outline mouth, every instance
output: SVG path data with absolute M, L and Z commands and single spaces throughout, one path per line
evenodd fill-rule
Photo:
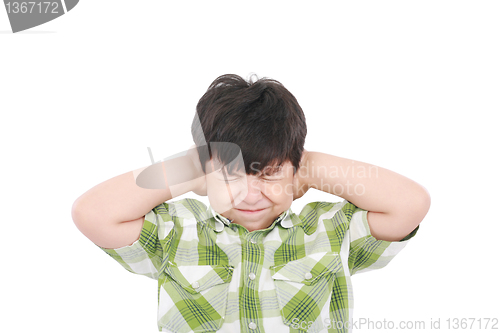
M 268 208 L 264 208 L 262 209 L 250 210 L 240 209 L 236 209 L 239 211 L 246 214 L 255 214 L 263 211 Z

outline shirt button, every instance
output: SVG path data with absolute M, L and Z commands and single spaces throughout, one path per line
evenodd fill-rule
M 193 289 L 195 289 L 199 288 L 200 284 L 199 286 L 199 282 L 193 282 L 191 286 L 192 286 Z
M 308 280 L 312 278 L 312 274 L 309 272 L 305 273 L 305 277 L 304 275 L 305 279 L 307 279 Z
M 254 239 L 252 239 L 249 241 L 253 244 L 256 244 L 258 242 Z
M 250 322 L 249 324 L 249 328 L 253 330 L 257 328 L 257 326 L 254 322 Z
M 252 271 L 248 276 L 250 280 L 254 280 L 256 276 Z

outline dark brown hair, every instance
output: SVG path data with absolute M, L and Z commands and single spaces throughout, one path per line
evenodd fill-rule
M 229 173 L 235 169 L 230 163 L 241 150 L 245 169 L 247 174 L 254 175 L 260 172 L 267 166 L 280 166 L 285 162 L 290 161 L 294 167 L 294 174 L 298 169 L 303 150 L 307 128 L 304 114 L 295 97 L 278 81 L 266 78 L 259 79 L 254 82 L 245 80 L 238 75 L 229 74 L 218 77 L 210 86 L 207 91 L 198 102 L 196 110 L 199 118 L 199 124 L 195 116 L 191 131 L 200 156 L 200 162 L 205 172 L 205 163 L 214 156 L 224 165 L 228 165 Z M 234 145 L 226 145 L 222 143 L 231 143 Z M 215 147 L 225 147 L 219 150 Z

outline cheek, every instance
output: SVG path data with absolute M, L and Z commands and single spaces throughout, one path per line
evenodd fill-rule
M 282 202 L 288 202 L 289 200 L 293 201 L 293 190 L 294 188 L 292 183 L 288 182 L 280 182 L 278 183 L 270 183 L 266 185 L 265 189 L 265 193 L 267 197 L 274 200 Z
M 216 207 L 218 211 L 226 211 L 230 209 L 239 204 L 247 193 L 246 188 L 241 182 L 237 182 L 226 184 L 223 182 L 215 180 L 207 180 L 207 196 L 211 205 L 215 209 Z
M 207 178 L 207 196 L 213 208 L 215 208 L 221 204 L 219 203 L 221 203 L 227 200 L 225 195 L 223 195 L 227 192 L 225 190 L 225 186 L 219 182 Z

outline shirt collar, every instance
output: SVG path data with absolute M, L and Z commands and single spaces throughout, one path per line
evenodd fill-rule
M 280 214 L 274 221 L 271 226 L 280 223 L 283 228 L 290 228 L 301 223 L 300 219 L 291 211 L 291 207 L 289 209 Z M 224 230 L 224 226 L 229 226 L 233 221 L 223 216 L 218 213 L 210 206 L 209 211 L 214 222 L 213 227 L 216 232 L 220 232 Z
M 292 212 L 291 208 L 290 208 L 286 211 L 286 215 L 282 217 L 281 224 L 282 227 L 287 229 L 302 224 L 302 222 L 300 218 Z
M 229 226 L 232 221 L 226 218 L 213 210 L 214 209 L 210 206 L 209 208 L 211 215 L 214 219 L 215 224 L 214 227 L 214 228 L 216 232 L 220 232 L 224 229 L 224 225 Z

